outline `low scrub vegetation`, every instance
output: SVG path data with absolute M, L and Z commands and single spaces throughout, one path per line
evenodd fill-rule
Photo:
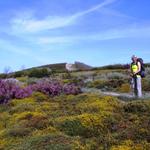
M 114 97 L 108 96 L 103 96 L 95 94 L 85 94 L 71 95 L 73 94 L 65 95 L 59 95 L 54 97 L 50 97 L 44 93 L 38 92 L 34 92 L 30 97 L 22 99 L 14 99 L 6 104 L 4 105 L 0 105 L 0 149 L 11 150 L 48 150 L 46 149 L 59 150 L 96 150 L 100 149 L 117 150 L 127 149 L 144 150 L 148 150 L 150 147 L 150 102 L 149 100 L 135 101 L 137 100 L 132 101 L 124 102 Z
M 40 76 L 36 76 L 28 77 L 27 74 L 20 77 L 20 73 L 19 72 L 16 79 L 0 79 L 0 149 L 5 150 L 150 150 L 150 99 L 142 100 L 131 99 L 127 101 L 124 99 L 114 97 L 91 93 L 82 93 L 82 88 L 89 88 L 87 89 L 95 88 L 106 91 L 113 91 L 122 93 L 126 93 L 130 92 L 130 83 L 129 85 L 130 78 L 125 70 L 121 70 L 120 65 L 117 70 L 96 70 L 77 72 L 71 72 L 55 73 L 55 75 L 50 77 Z M 142 79 L 143 85 L 143 89 L 145 92 L 150 91 L 150 83 L 149 85 L 150 78 L 149 69 L 147 69 L 146 77 Z

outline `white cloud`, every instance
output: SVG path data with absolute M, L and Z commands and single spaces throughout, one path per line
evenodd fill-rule
M 44 19 L 43 20 L 37 19 L 32 15 L 30 14 L 24 14 L 23 12 L 23 16 L 19 15 L 19 17 L 13 18 L 11 21 L 12 28 L 12 32 L 15 34 L 20 33 L 34 33 L 46 30 L 55 29 L 68 26 L 73 24 L 79 17 L 83 17 L 83 16 L 93 12 L 102 8 L 116 1 L 117 0 L 105 0 L 105 1 L 95 6 L 83 11 L 75 13 L 75 14 L 68 16 L 48 16 Z
M 106 31 L 102 31 L 102 32 L 85 35 L 67 36 L 55 36 L 51 37 L 51 36 L 36 37 L 35 42 L 38 42 L 36 43 L 42 45 L 53 44 L 70 44 L 79 42 L 88 41 L 95 41 L 110 40 L 122 38 L 139 38 L 150 37 L 150 25 L 145 26 L 141 26 L 140 24 L 138 25 L 131 25 L 124 27 L 110 29 Z
M 45 30 L 53 29 L 58 28 L 69 25 L 72 22 L 70 17 L 64 17 L 54 16 L 50 16 L 42 20 L 38 20 L 33 17 L 25 19 L 21 18 L 16 18 L 12 20 L 12 28 L 14 33 L 18 32 L 27 33 L 34 33 L 39 32 Z

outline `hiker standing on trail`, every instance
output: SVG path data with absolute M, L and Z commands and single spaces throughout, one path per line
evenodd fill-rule
M 139 98 L 142 97 L 142 87 L 141 83 L 142 85 L 141 80 L 141 74 L 140 76 L 141 68 L 141 64 L 139 60 L 138 62 L 138 59 L 134 54 L 131 59 L 132 59 L 131 68 L 131 74 L 132 80 L 131 84 L 132 82 L 132 87 L 134 91 L 134 96 Z

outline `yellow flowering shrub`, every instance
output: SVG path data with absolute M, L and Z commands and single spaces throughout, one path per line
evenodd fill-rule
M 48 112 L 57 111 L 55 110 L 59 109 L 59 104 L 55 102 L 44 102 L 40 104 L 40 107 L 38 107 L 39 109 L 39 111 L 43 111 Z M 37 110 L 38 112 L 38 109 L 36 109 Z
M 119 109 L 117 108 L 121 108 L 119 107 L 121 106 L 119 101 L 118 100 L 118 99 L 108 96 L 102 97 L 98 97 L 98 96 L 96 97 L 95 95 L 94 99 L 91 94 L 90 99 L 87 100 L 79 103 L 77 105 L 77 109 L 78 109 L 82 112 L 90 112 L 90 113 L 94 112 L 105 113 L 106 111 L 107 115 L 109 112 L 110 114 L 115 111 Z
M 103 127 L 102 120 L 101 116 L 97 114 L 84 114 L 77 116 L 77 119 L 79 119 L 82 125 L 85 127 L 90 129 L 94 127 L 99 127 L 97 126 Z
M 13 115 L 10 121 L 10 125 L 12 126 L 16 126 L 16 125 L 23 128 L 29 128 L 27 127 L 38 128 L 44 128 L 48 126 L 49 122 L 47 117 L 46 114 L 39 112 L 23 112 L 19 114 L 19 113 Z
M 3 138 L 5 135 L 7 130 L 5 129 L 1 130 L 0 131 L 0 139 L 4 139 Z
M 104 122 L 106 118 L 110 115 L 106 116 L 108 115 L 92 114 L 85 113 L 85 114 L 78 115 L 74 116 L 67 116 L 62 118 L 58 118 L 56 121 L 58 126 L 58 129 L 60 129 L 60 131 L 64 131 L 66 134 L 71 135 L 78 135 L 86 137 L 90 137 L 95 136 L 102 134 L 105 134 L 107 132 L 106 127 Z
M 87 147 L 83 146 L 79 140 L 74 140 L 72 148 L 72 150 L 88 150 Z
M 26 82 L 28 80 L 28 76 L 25 76 L 21 77 L 17 77 L 16 79 L 20 81 L 21 82 Z
M 98 150 L 108 149 L 113 150 L 149 150 L 150 144 L 149 142 L 148 144 L 150 131 L 149 125 L 150 101 L 148 100 L 124 102 L 114 97 L 110 96 L 104 96 L 97 94 L 88 93 L 84 93 L 77 95 L 62 95 L 55 97 L 50 98 L 39 92 L 35 92 L 31 97 L 23 99 L 14 99 L 8 104 L 0 106 L 0 149 L 17 150 L 23 149 L 26 150 L 30 149 L 34 150 L 41 149 L 56 149 L 89 150 L 95 149 Z
M 29 111 L 33 112 L 34 110 L 35 112 L 38 107 L 38 105 L 37 104 L 29 103 L 25 103 L 21 104 L 21 103 L 13 107 L 11 107 L 9 111 L 11 115 L 18 113 L 18 114 L 24 112 Z
M 30 97 L 29 98 L 19 99 L 15 99 L 11 101 L 10 101 L 9 105 L 14 106 L 20 105 L 21 104 L 32 104 L 32 105 L 36 104 L 36 102 L 34 98 Z
M 33 99 L 34 99 L 38 102 L 49 101 L 49 97 L 45 94 L 40 92 L 34 92 L 32 95 Z
M 19 114 L 14 114 L 13 117 L 16 118 L 14 119 L 18 121 L 21 120 L 29 119 L 33 117 L 46 117 L 45 114 L 44 114 L 37 112 L 23 112 Z
M 8 123 L 9 120 L 11 116 L 10 116 L 8 112 L 4 112 L 0 113 L 0 130 L 1 130 L 7 127 Z
M 47 128 L 39 130 L 40 129 L 36 129 L 36 130 L 32 132 L 32 136 L 37 136 L 49 134 L 51 133 L 52 134 L 59 133 L 59 131 L 55 128 L 51 126 L 48 126 Z
M 130 140 L 128 140 L 124 141 L 121 145 L 115 146 L 114 146 L 110 149 L 113 150 L 148 150 L 150 147 L 150 143 L 148 143 L 145 141 L 143 141 L 139 143 L 134 143 L 134 142 Z

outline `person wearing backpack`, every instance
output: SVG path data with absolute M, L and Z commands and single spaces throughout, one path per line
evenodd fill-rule
M 144 63 L 142 58 L 138 58 L 137 61 L 140 62 L 141 66 L 141 71 L 140 69 L 139 75 L 141 75 L 141 78 L 145 78 L 146 74 L 145 76 L 145 68 Z
M 133 92 L 134 90 L 134 96 L 140 98 L 142 97 L 142 87 L 141 78 L 143 75 L 141 77 L 141 72 L 143 72 L 142 69 L 142 64 L 139 60 L 134 54 L 131 58 L 132 59 L 131 68 L 130 66 L 131 70 L 132 84 Z

